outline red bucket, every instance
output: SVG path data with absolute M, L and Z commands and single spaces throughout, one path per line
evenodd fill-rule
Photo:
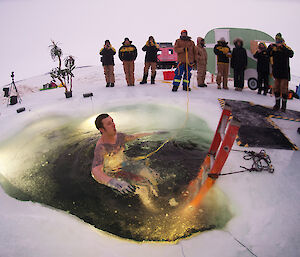
M 173 80 L 175 75 L 175 72 L 173 71 L 165 71 L 163 72 L 164 80 Z

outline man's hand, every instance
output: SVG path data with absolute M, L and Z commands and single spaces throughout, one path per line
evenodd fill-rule
M 134 187 L 133 187 L 128 183 L 125 181 L 121 181 L 116 179 L 112 179 L 108 182 L 108 186 L 118 190 L 120 193 L 125 194 L 130 193 L 135 191 Z

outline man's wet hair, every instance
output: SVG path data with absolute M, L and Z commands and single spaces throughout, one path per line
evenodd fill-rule
M 108 117 L 109 117 L 109 115 L 105 113 L 104 114 L 100 114 L 96 119 L 95 121 L 95 125 L 98 130 L 101 128 L 105 128 L 103 126 L 103 124 L 102 120 Z

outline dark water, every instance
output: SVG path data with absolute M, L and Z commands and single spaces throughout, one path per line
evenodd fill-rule
M 163 130 L 169 133 L 147 137 L 127 144 L 125 153 L 129 158 L 144 155 L 156 149 L 169 137 L 174 136 L 160 151 L 152 155 L 144 164 L 159 174 L 158 186 L 159 196 L 152 199 L 155 209 L 150 210 L 142 204 L 140 198 L 136 194 L 126 195 L 120 195 L 109 188 L 96 182 L 90 174 L 94 148 L 99 137 L 98 133 L 88 121 L 81 119 L 76 120 L 64 117 L 50 117 L 39 121 L 22 130 L 18 135 L 4 143 L 0 150 L 0 164 L 2 168 L 0 175 L 0 183 L 8 194 L 20 200 L 38 202 L 67 212 L 76 216 L 99 229 L 109 232 L 120 237 L 141 241 L 172 241 L 189 236 L 196 232 L 224 227 L 232 216 L 228 199 L 221 191 L 215 188 L 210 191 L 200 208 L 190 213 L 185 208 L 187 201 L 183 193 L 189 183 L 197 174 L 199 168 L 208 150 L 213 133 L 199 117 L 191 114 L 184 129 L 178 130 L 182 125 L 185 117 L 185 112 L 171 107 L 152 105 L 133 105 L 117 107 L 106 111 L 113 117 L 117 125 L 117 129 L 129 133 Z

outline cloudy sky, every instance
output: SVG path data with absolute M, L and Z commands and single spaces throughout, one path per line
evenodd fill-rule
M 138 61 L 142 62 L 144 58 L 141 48 L 147 39 L 149 35 L 153 35 L 157 41 L 169 41 L 174 42 L 182 29 L 187 29 L 190 35 L 194 40 L 198 36 L 204 37 L 209 30 L 220 27 L 229 27 L 248 28 L 261 30 L 275 37 L 276 32 L 281 32 L 288 45 L 294 50 L 295 54 L 291 61 L 291 68 L 292 74 L 300 76 L 300 35 L 297 28 L 300 6 L 300 0 L 255 0 L 251 1 L 239 0 L 216 0 L 202 1 L 196 0 L 184 1 L 174 0 L 170 1 L 156 0 L 147 1 L 135 0 L 126 1 L 114 0 L 50 0 L 0 0 L 0 29 L 1 33 L 0 48 L 0 87 L 10 82 L 10 72 L 15 70 L 16 80 L 23 79 L 48 72 L 55 65 L 50 56 L 48 47 L 52 39 L 58 41 L 63 50 L 65 56 L 71 54 L 75 56 L 77 66 L 84 65 L 100 65 L 98 53 L 103 44 L 105 39 L 109 39 L 115 48 L 120 47 L 124 37 L 129 37 L 137 47 L 139 51 Z

